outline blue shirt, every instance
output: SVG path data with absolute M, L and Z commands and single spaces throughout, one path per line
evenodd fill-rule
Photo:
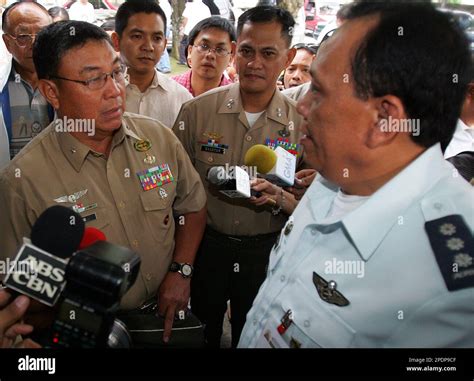
M 461 215 L 472 244 L 472 232 L 474 224 L 474 190 L 444 158 L 438 144 L 427 150 L 362 204 L 336 222 L 326 218 L 339 189 L 320 177 L 315 180 L 286 224 L 279 239 L 271 253 L 267 277 L 259 292 L 249 313 L 238 347 L 258 347 L 265 328 L 279 326 L 286 311 L 291 310 L 292 322 L 279 338 L 289 345 L 307 347 L 474 347 L 474 272 L 473 253 L 463 249 L 464 241 L 458 237 L 450 224 L 443 224 L 441 231 L 455 241 L 435 252 L 454 254 L 461 274 L 470 285 L 449 292 L 446 283 L 446 269 L 440 267 L 425 228 L 426 222 L 453 215 Z M 313 272 L 326 281 L 336 281 L 336 289 L 349 301 L 349 305 L 341 306 L 323 301 L 313 281 Z

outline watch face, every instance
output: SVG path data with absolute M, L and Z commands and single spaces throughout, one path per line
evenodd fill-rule
M 183 275 L 188 276 L 190 276 L 192 272 L 192 267 L 188 264 L 183 264 L 181 270 Z

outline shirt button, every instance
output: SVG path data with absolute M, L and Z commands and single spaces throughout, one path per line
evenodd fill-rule
M 149 273 L 147 273 L 146 276 L 146 280 L 149 281 L 152 279 L 152 275 Z
M 249 143 L 252 139 L 252 137 L 250 136 L 246 136 L 246 139 Z
M 257 325 L 258 322 L 257 319 L 254 319 L 253 321 L 253 325 Z
M 121 208 L 124 208 L 125 206 L 125 202 L 121 201 L 119 204 L 120 209 Z
M 239 225 L 240 223 L 241 222 L 237 220 L 235 221 L 234 222 L 235 225 Z
M 286 278 L 283 274 L 280 278 L 281 282 L 284 282 Z
M 211 156 L 209 157 L 208 157 L 207 161 L 210 163 L 214 162 L 214 158 Z
M 316 235 L 317 234 L 317 230 L 318 229 L 315 228 L 311 229 L 311 233 L 312 235 Z
M 132 243 L 133 246 L 138 246 L 138 240 L 133 240 Z
M 304 322 L 304 326 L 306 327 L 310 327 L 310 323 L 309 320 L 305 320 Z

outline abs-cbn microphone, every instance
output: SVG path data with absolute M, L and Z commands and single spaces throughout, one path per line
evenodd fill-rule
M 15 259 L 15 271 L 9 272 L 5 280 L 5 285 L 10 288 L 52 307 L 56 302 L 60 295 L 65 283 L 65 272 L 67 260 L 78 247 L 84 236 L 85 227 L 81 216 L 71 209 L 61 206 L 52 206 L 43 212 L 32 227 L 31 236 L 31 243 L 24 243 L 20 249 Z
M 295 181 L 296 161 L 296 157 L 282 147 L 278 147 L 274 150 L 264 145 L 258 144 L 251 147 L 246 153 L 244 159 L 246 167 L 256 167 L 258 173 L 267 180 L 276 185 L 283 187 L 293 186 Z

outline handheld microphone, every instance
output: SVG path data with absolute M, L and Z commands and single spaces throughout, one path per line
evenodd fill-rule
M 250 178 L 247 172 L 238 166 L 230 167 L 229 172 L 222 166 L 210 168 L 207 174 L 207 180 L 218 188 L 219 192 L 231 198 L 251 198 L 250 183 Z
M 258 172 L 267 180 L 279 186 L 284 187 L 293 186 L 295 181 L 296 161 L 296 157 L 282 147 L 278 147 L 274 150 L 262 144 L 258 144 L 251 147 L 246 153 L 244 159 L 246 166 L 251 166 L 256 167 Z
M 248 198 L 251 196 L 259 197 L 263 194 L 250 188 L 250 178 L 247 172 L 238 166 L 231 167 L 231 172 L 237 173 L 237 176 L 229 175 L 225 167 L 217 166 L 218 167 L 213 167 L 208 170 L 207 179 L 211 183 L 220 189 L 219 191 L 229 197 L 234 198 Z M 271 206 L 275 206 L 277 204 L 273 199 L 269 198 L 266 203 Z M 235 177 L 239 177 L 240 183 L 236 179 Z
M 52 307 L 57 301 L 65 285 L 65 272 L 67 260 L 79 245 L 84 234 L 84 223 L 80 215 L 68 208 L 61 206 L 52 206 L 43 212 L 32 227 L 31 236 L 31 243 L 24 243 L 20 249 L 14 261 L 16 270 L 8 273 L 4 284 L 11 289 L 19 292 Z

